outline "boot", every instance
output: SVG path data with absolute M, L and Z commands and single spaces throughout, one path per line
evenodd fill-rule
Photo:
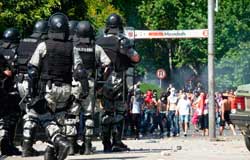
M 22 153 L 18 148 L 14 146 L 10 146 L 10 151 L 11 149 L 12 155 L 14 155 L 18 156 L 22 155 Z
M 33 143 L 31 140 L 26 139 L 23 141 L 22 148 L 23 152 L 22 150 L 22 155 L 23 157 L 27 157 L 38 156 L 39 154 L 39 152 L 32 147 Z
M 93 154 L 92 153 L 92 149 L 91 138 L 87 138 L 89 139 L 86 139 L 84 145 L 85 143 L 85 150 L 84 154 L 87 155 Z
M 66 138 L 60 135 L 59 135 L 55 137 L 54 144 L 56 148 L 57 158 L 59 160 L 64 160 L 67 156 L 70 148 L 70 144 Z
M 3 155 L 10 156 L 16 155 L 20 155 L 22 154 L 19 150 L 19 149 L 14 146 L 10 145 L 9 139 L 6 137 L 7 138 L 3 138 L 1 141 L 1 147 L 0 145 L 1 150 L 1 154 Z
M 112 146 L 110 141 L 104 140 L 103 143 L 104 149 L 104 153 L 108 153 L 112 152 Z
M 103 130 L 101 137 L 102 137 L 103 149 L 104 153 L 108 153 L 112 152 L 111 136 L 111 135 L 109 131 L 104 132 Z M 104 125 L 103 127 L 105 127 Z M 106 127 L 108 127 L 107 125 Z
M 83 156 L 85 149 L 85 145 L 83 140 L 81 139 L 83 138 L 79 138 L 77 141 L 77 145 L 78 149 L 77 149 L 81 156 L 82 154 Z
M 67 136 L 67 140 L 68 140 L 70 145 L 69 150 L 69 155 L 74 155 L 76 152 L 75 148 L 76 150 L 76 141 L 75 137 L 70 137 L 72 136 L 68 137 Z
M 44 160 L 58 160 L 56 157 L 56 153 L 54 148 L 50 146 L 47 146 L 47 147 L 44 154 Z
M 118 142 L 120 143 L 114 143 L 112 147 L 112 151 L 115 152 L 129 151 L 130 150 L 127 145 L 126 145 L 122 142 Z

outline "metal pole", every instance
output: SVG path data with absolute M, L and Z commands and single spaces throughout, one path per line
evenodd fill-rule
M 160 88 L 162 88 L 162 80 L 160 78 Z
M 216 138 L 215 121 L 215 111 L 214 92 L 214 0 L 208 0 L 208 97 L 209 117 L 209 136 L 210 140 L 214 140 Z

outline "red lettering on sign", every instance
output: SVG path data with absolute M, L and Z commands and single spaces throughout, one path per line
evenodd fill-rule
M 164 36 L 164 33 L 162 32 L 149 32 L 149 36 Z

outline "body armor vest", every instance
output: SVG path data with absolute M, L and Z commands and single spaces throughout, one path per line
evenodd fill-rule
M 72 52 L 73 54 L 73 46 L 71 42 L 69 41 L 58 41 L 49 39 L 45 41 L 47 50 L 47 54 L 45 56 L 43 60 L 42 65 L 41 79 L 44 80 L 50 80 L 53 82 L 59 82 L 71 84 L 72 78 L 72 73 L 73 57 Z
M 13 76 L 16 72 L 16 60 L 17 56 L 16 53 L 17 45 L 15 44 L 3 42 L 1 46 L 0 47 L 0 53 L 3 59 L 1 61 L 5 64 L 1 64 L 6 67 L 4 68 L 5 70 L 7 66 L 10 70 L 11 69 Z M 1 77 L 0 88 L 4 89 L 5 91 L 10 92 L 14 90 L 13 86 L 15 82 L 14 76 L 6 78 L 7 77 Z
M 3 55 L 0 54 L 0 81 L 4 79 L 5 77 L 3 73 L 3 72 L 8 66 L 8 64 L 6 60 Z M 1 84 L 1 81 L 0 83 Z M 1 86 L 0 87 L 1 89 Z
M 105 52 L 111 60 L 111 61 L 116 72 L 124 71 L 128 69 L 128 65 L 130 64 L 130 61 L 127 55 L 123 54 L 120 53 L 120 38 L 116 36 L 110 36 L 106 37 L 102 37 L 96 41 L 97 44 L 101 46 L 104 50 Z
M 93 44 L 85 44 L 79 43 L 78 45 L 77 43 L 74 49 L 77 53 L 78 52 L 81 58 L 83 65 L 83 67 L 87 70 L 94 70 L 95 68 L 95 60 L 96 62 L 95 55 L 95 45 Z
M 28 38 L 21 40 L 17 51 L 18 52 L 17 65 L 19 74 L 20 73 L 26 74 L 27 72 L 27 65 L 35 50 L 39 42 L 39 40 L 34 38 Z
M 17 53 L 16 55 L 17 51 L 16 53 L 17 47 L 17 45 L 9 43 L 3 43 L 1 47 L 0 45 L 0 54 L 2 54 L 7 61 L 8 63 L 12 68 L 12 69 L 16 69 L 16 65 Z

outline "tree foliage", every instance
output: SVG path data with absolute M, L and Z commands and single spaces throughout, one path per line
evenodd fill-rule
M 248 62 L 249 64 L 249 52 L 250 30 L 250 21 L 249 17 L 250 13 L 250 2 L 246 0 L 240 0 L 236 3 L 232 0 L 226 1 L 221 1 L 219 11 L 216 15 L 216 27 L 215 25 L 216 33 L 216 55 L 217 59 L 216 72 L 216 76 L 217 88 L 221 89 L 222 88 L 228 88 L 235 87 L 238 85 L 246 83 L 250 83 L 250 79 L 248 73 L 249 67 Z
M 9 27 L 17 27 L 25 36 L 31 33 L 34 23 L 38 20 L 47 18 L 58 10 L 68 15 L 70 20 L 90 20 L 97 30 L 104 27 L 106 18 L 112 13 L 117 13 L 122 16 L 124 23 L 137 29 L 164 30 L 189 29 L 202 29 L 207 28 L 207 2 L 202 0 L 125 0 L 32 0 L 2 0 L 0 3 L 0 32 Z M 250 38 L 250 1 L 246 0 L 228 0 L 226 1 L 219 1 L 219 11 L 215 13 L 215 37 L 216 77 L 217 88 L 234 87 L 243 83 L 249 83 L 250 79 L 248 73 L 249 67 L 248 63 L 249 59 L 248 53 Z M 157 40 L 153 39 L 151 40 L 136 40 L 135 46 L 142 58 L 141 62 L 136 69 L 142 76 L 145 71 L 154 73 L 159 68 L 165 68 L 168 73 L 168 78 L 171 79 L 178 73 L 183 75 L 175 81 L 182 81 L 189 74 L 183 74 L 187 67 L 197 77 L 202 75 L 206 70 L 207 62 L 207 39 L 177 39 Z M 169 59 L 171 59 L 174 72 L 169 77 L 170 67 Z
M 92 22 L 93 25 L 97 28 L 102 28 L 104 27 L 106 18 L 112 13 L 116 13 L 120 15 L 122 15 L 118 9 L 117 9 L 112 5 L 111 5 L 109 0 L 101 0 L 103 1 L 97 0 L 85 0 L 86 3 L 88 8 L 87 9 L 87 16 L 88 20 Z
M 16 27 L 23 33 L 30 32 L 33 27 L 34 22 L 38 20 L 46 18 L 50 16 L 54 8 L 62 6 L 60 0 L 39 0 L 41 1 L 33 0 L 3 0 L 1 9 L 0 18 L 1 24 L 1 29 L 9 27 Z
M 250 59 L 250 53 L 249 55 L 250 49 L 250 41 L 246 42 L 242 42 L 236 47 L 230 49 L 227 53 L 220 61 L 216 66 L 216 74 L 219 76 L 216 76 L 217 88 L 221 90 L 231 88 L 235 88 L 239 85 L 247 83 L 250 83 L 250 71 L 249 73 L 250 67 L 250 63 L 249 65 Z

